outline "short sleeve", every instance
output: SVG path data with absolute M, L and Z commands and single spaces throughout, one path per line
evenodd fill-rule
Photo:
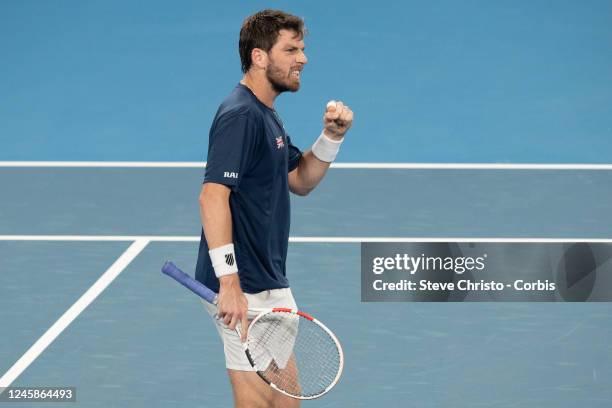
M 291 139 L 287 134 L 288 150 L 288 156 L 289 154 L 288 163 L 288 172 L 290 172 L 297 168 L 300 160 L 302 156 L 302 153 L 299 148 L 292 144 Z
M 225 185 L 236 191 L 244 173 L 252 162 L 257 141 L 257 130 L 254 119 L 246 114 L 221 116 L 216 122 L 210 132 L 208 154 L 204 183 L 213 182 Z

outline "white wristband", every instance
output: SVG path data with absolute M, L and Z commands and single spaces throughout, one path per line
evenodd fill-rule
M 239 272 L 238 271 L 235 253 L 233 244 L 228 244 L 223 246 L 215 248 L 209 251 L 210 258 L 217 278 L 235 273 Z
M 333 162 L 337 156 L 340 146 L 344 139 L 338 140 L 333 140 L 328 137 L 322 132 L 311 148 L 312 153 L 320 160 L 326 162 Z

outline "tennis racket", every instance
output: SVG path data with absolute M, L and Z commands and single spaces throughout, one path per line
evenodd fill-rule
M 318 320 L 303 312 L 287 308 L 271 308 L 269 309 L 248 309 L 257 314 L 248 327 L 247 338 L 243 345 L 248 361 L 262 379 L 273 388 L 290 397 L 303 400 L 317 398 L 328 392 L 338 381 L 342 373 L 344 360 L 342 348 L 335 335 Z M 166 262 L 162 268 L 162 272 L 168 275 L 213 305 L 217 304 L 217 294 L 182 271 L 171 262 Z M 240 329 L 236 326 L 236 331 L 240 337 Z

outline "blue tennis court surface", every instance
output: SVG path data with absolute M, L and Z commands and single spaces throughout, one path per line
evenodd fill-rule
M 355 121 L 338 159 L 356 166 L 333 169 L 310 197 L 292 197 L 292 223 L 287 272 L 298 304 L 334 329 L 345 349 L 346 367 L 338 386 L 322 399 L 304 403 L 304 407 L 609 408 L 612 404 L 612 303 L 361 303 L 360 298 L 360 241 L 375 238 L 483 238 L 611 239 L 612 166 L 609 157 L 612 146 L 612 3 L 605 1 L 423 2 L 397 2 L 378 7 L 341 0 L 331 3 L 281 1 L 273 5 L 304 17 L 309 31 L 306 41 L 308 60 L 299 94 L 281 95 L 276 106 L 295 144 L 306 150 L 320 132 L 322 111 L 328 99 L 343 99 L 355 112 Z M 240 24 L 247 15 L 270 5 L 263 2 L 109 2 L 0 2 L 0 186 L 0 386 L 76 386 L 77 403 L 51 404 L 58 407 L 228 407 L 232 402 L 220 340 L 199 300 L 159 272 L 167 258 L 193 274 L 201 225 L 197 200 L 204 172 L 203 165 L 181 167 L 181 163 L 206 161 L 207 131 L 218 105 L 240 79 L 237 39 Z M 561 164 L 559 168 L 452 167 L 449 163 Z M 61 161 L 171 162 L 176 165 L 145 167 L 97 163 L 67 168 Z M 439 163 L 408 168 L 391 163 Z M 4 406 L 51 406 L 47 404 L 0 404 Z M 389 164 L 378 169 L 357 163 Z
M 605 238 L 609 220 L 605 215 L 605 204 L 612 196 L 612 171 L 437 170 L 366 170 L 334 169 L 312 197 L 294 198 L 293 236 L 318 237 L 319 243 L 292 242 L 287 269 L 300 307 L 320 317 L 337 333 L 346 350 L 346 370 L 339 385 L 328 395 L 308 406 L 410 406 L 423 407 L 454 406 L 537 407 L 608 406 L 612 399 L 612 348 L 607 340 L 612 333 L 610 304 L 468 303 L 462 304 L 360 303 L 360 260 L 358 243 L 324 243 L 330 237 L 428 237 L 445 236 Z M 77 387 L 78 406 L 230 406 L 231 396 L 218 337 L 199 301 L 158 271 L 164 260 L 171 259 L 188 271 L 193 271 L 197 253 L 197 194 L 203 169 L 49 168 L 0 168 L 0 177 L 7 191 L 2 207 L 0 235 L 52 235 L 41 240 L 0 241 L 3 333 L 0 360 L 4 373 L 76 301 L 131 244 L 130 239 L 153 239 L 109 286 L 16 379 L 12 385 L 64 385 Z M 48 198 L 41 204 L 34 199 L 34 191 Z M 46 241 L 61 236 L 67 241 Z M 182 242 L 160 242 L 165 238 Z
M 478 237 L 609 238 L 612 222 L 609 216 L 609 203 L 612 199 L 612 171 L 562 170 L 476 170 L 332 169 L 319 187 L 306 198 L 292 197 L 292 236 L 303 236 Z M 0 234 L 137 235 L 159 235 L 200 236 L 198 199 L 204 172 L 202 168 L 0 168 L 0 179 L 5 191 L 0 214 Z

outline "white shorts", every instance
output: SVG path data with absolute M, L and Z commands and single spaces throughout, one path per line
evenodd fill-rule
M 249 362 L 244 351 L 240 338 L 235 330 L 231 330 L 222 320 L 216 319 L 217 307 L 203 300 L 201 300 L 213 321 L 223 342 L 226 364 L 227 369 L 246 371 L 255 371 Z M 297 305 L 289 288 L 268 290 L 254 294 L 245 293 L 248 303 L 248 308 L 266 308 L 281 307 L 297 309 Z M 256 314 L 250 314 L 249 319 L 254 318 Z

